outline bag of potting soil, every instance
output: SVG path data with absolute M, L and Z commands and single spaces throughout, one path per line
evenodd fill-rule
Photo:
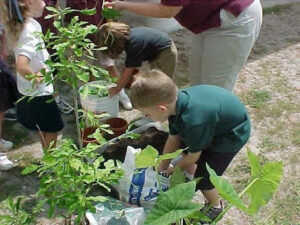
M 141 149 L 136 149 L 128 145 L 125 159 L 123 165 L 124 172 L 124 176 L 120 179 L 118 184 L 114 186 L 119 193 L 120 199 L 123 201 L 133 205 L 145 207 L 149 209 L 153 207 L 154 205 L 160 190 L 166 191 L 170 185 L 170 179 L 168 175 L 162 173 L 158 173 L 154 171 L 152 167 L 137 169 L 135 166 L 135 154 L 141 151 Z
M 135 207 L 127 204 L 118 200 L 108 197 L 107 201 L 99 203 L 95 206 L 96 210 L 96 213 L 86 212 L 86 217 L 90 225 L 143 225 L 145 218 L 145 213 L 144 208 L 140 207 Z

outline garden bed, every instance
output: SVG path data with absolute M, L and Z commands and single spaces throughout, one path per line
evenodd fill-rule
M 106 160 L 111 159 L 118 160 L 122 162 L 123 162 L 125 158 L 126 152 L 128 146 L 131 146 L 135 148 L 139 148 L 144 149 L 147 145 L 151 145 L 158 150 L 160 154 L 162 154 L 164 146 L 168 136 L 168 133 L 157 129 L 156 127 L 152 126 L 145 130 L 140 133 L 140 137 L 136 139 L 126 138 L 116 139 L 116 143 L 112 144 L 105 149 L 103 153 L 103 156 Z

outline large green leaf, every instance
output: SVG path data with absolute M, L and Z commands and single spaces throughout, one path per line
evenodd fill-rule
M 137 168 L 143 168 L 151 166 L 154 166 L 157 158 L 158 158 L 159 154 L 157 150 L 153 147 L 149 145 L 139 153 L 136 156 L 135 163 Z
M 154 207 L 148 215 L 144 224 L 147 225 L 166 225 L 177 221 L 182 218 L 186 217 L 200 208 L 199 204 L 194 203 L 191 201 L 195 193 L 196 182 L 188 182 L 190 183 L 185 183 L 178 185 L 171 189 L 166 192 L 160 193 L 160 194 Z
M 173 159 L 180 155 L 183 151 L 183 149 L 180 149 L 174 152 L 170 153 L 169 153 L 159 156 L 159 159 L 160 161 L 169 159 Z
M 262 167 L 261 171 L 260 178 L 255 180 L 255 182 L 247 189 L 246 193 L 250 196 L 251 200 L 249 207 L 250 212 L 248 213 L 253 214 L 257 212 L 261 206 L 265 205 L 272 197 L 278 186 L 283 173 L 283 168 L 282 163 L 278 162 L 269 162 L 271 163 L 267 163 Z
M 257 156 L 250 151 L 250 149 L 247 149 L 247 152 L 250 164 L 251 170 L 251 174 L 252 178 L 256 178 L 259 177 L 260 173 L 260 162 L 258 156 Z
M 102 9 L 101 13 L 104 18 L 109 19 L 114 19 L 122 15 L 117 11 L 113 9 L 105 7 L 105 8 Z
M 246 212 L 248 212 L 248 210 L 239 197 L 232 185 L 225 179 L 220 176 L 217 175 L 214 170 L 210 168 L 208 164 L 206 164 L 206 167 L 210 175 L 210 180 L 218 191 L 222 197 L 232 204 L 236 206 L 238 208 Z
M 180 168 L 176 167 L 175 166 L 174 172 L 172 174 L 170 181 L 170 188 L 176 187 L 175 186 L 180 184 L 185 183 L 185 178 L 184 174 Z
M 263 179 L 267 179 L 272 181 L 278 184 L 279 183 L 283 173 L 283 166 L 281 162 L 270 162 L 263 165 L 261 172 L 261 178 Z
M 249 206 L 249 213 L 252 215 L 256 213 L 259 209 L 259 208 L 267 203 L 271 198 L 273 194 L 277 187 L 276 183 L 273 182 L 269 180 L 259 179 L 255 181 L 247 191 L 247 193 L 250 197 L 251 198 L 251 202 Z

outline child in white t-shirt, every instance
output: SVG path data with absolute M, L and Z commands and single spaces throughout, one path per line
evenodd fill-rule
M 40 71 L 47 68 L 44 62 L 50 58 L 49 54 L 46 49 L 37 50 L 37 44 L 44 44 L 43 40 L 35 33 L 42 32 L 40 24 L 34 19 L 41 16 L 46 3 L 42 0 L 20 0 L 18 1 L 12 0 L 1 1 L 0 6 L 0 11 L 8 36 L 14 47 L 16 61 L 17 79 L 17 86 L 19 91 L 25 98 L 17 104 L 17 115 L 20 123 L 27 128 L 38 132 L 40 135 L 42 146 L 47 149 L 52 141 L 56 142 L 58 133 L 64 126 L 60 113 L 52 95 L 53 93 L 53 85 L 43 82 L 43 77 Z M 34 81 L 34 85 L 32 85 L 30 79 L 27 75 L 35 74 L 37 76 Z M 17 2 L 17 4 L 12 3 Z

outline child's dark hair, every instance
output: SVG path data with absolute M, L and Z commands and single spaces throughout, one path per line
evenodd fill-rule
M 107 55 L 111 58 L 114 59 L 118 57 L 123 51 L 126 46 L 130 32 L 130 27 L 127 25 L 123 23 L 117 22 L 108 22 L 110 23 L 106 23 L 99 27 L 98 37 L 98 43 L 99 47 L 107 47 L 107 50 L 103 51 L 103 53 Z
M 25 0 L 19 0 L 15 1 L 11 0 L 0 0 L 0 21 L 4 26 L 5 32 L 8 37 L 6 38 L 9 46 L 11 48 L 15 46 L 19 38 L 22 31 L 24 25 L 23 21 L 24 21 L 29 17 L 28 10 L 28 9 L 25 3 Z M 18 12 L 13 7 L 13 3 L 16 3 L 18 8 L 21 15 L 18 15 Z M 19 17 L 21 16 L 22 18 Z

